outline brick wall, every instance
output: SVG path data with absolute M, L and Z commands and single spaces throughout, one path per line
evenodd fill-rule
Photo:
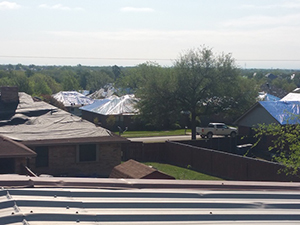
M 78 162 L 77 145 L 48 146 L 49 163 L 48 167 L 35 167 L 35 159 L 31 160 L 30 168 L 37 174 L 49 174 L 55 176 L 83 176 L 104 177 L 108 177 L 112 169 L 117 165 L 121 163 L 121 144 L 98 144 L 97 151 L 97 161 L 82 162 Z M 30 148 L 34 150 L 34 146 Z

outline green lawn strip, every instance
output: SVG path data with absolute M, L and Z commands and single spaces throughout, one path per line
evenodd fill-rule
M 182 135 L 186 135 L 191 132 L 190 130 L 181 129 L 179 130 L 158 131 L 127 131 L 120 135 L 123 137 L 129 138 L 138 137 L 146 137 L 163 136 L 167 136 Z M 114 133 L 118 134 L 120 133 L 116 132 Z
M 151 166 L 154 168 L 155 168 L 160 171 L 172 176 L 179 180 L 222 180 L 221 178 L 215 177 L 201 173 L 185 168 L 180 167 L 167 164 L 152 162 L 145 162 L 144 164 Z

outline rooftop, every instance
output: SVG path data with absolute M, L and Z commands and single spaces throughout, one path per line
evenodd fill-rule
M 197 181 L 121 179 L 113 179 L 46 177 L 29 177 L 13 175 L 0 175 L 0 215 L 0 224 L 12 224 L 16 225 L 33 224 L 96 224 L 149 224 L 153 225 L 172 224 L 300 224 L 300 183 L 268 182 L 209 181 Z
M 30 95 L 21 92 L 19 95 L 19 103 L 17 108 L 13 115 L 10 118 L 0 119 L 0 134 L 10 138 L 14 140 L 31 142 L 34 141 L 40 141 L 50 140 L 56 142 L 63 142 L 67 139 L 70 141 L 89 139 L 94 139 L 100 141 L 104 139 L 107 141 L 113 140 L 114 141 L 122 141 L 123 138 L 114 135 L 109 131 L 83 119 L 57 108 L 42 101 L 35 102 Z

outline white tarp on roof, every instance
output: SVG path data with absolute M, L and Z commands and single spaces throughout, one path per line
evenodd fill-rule
M 300 93 L 300 88 L 296 88 L 296 89 L 292 91 L 292 92 L 288 94 L 279 101 L 300 101 L 300 95 L 299 91 Z
M 95 105 L 95 108 L 90 108 L 89 111 L 104 115 L 133 115 L 138 113 L 138 109 L 135 107 L 138 101 L 138 99 L 133 95 L 125 95 L 121 97 L 118 97 L 114 95 L 106 99 L 108 100 L 105 104 L 101 104 L 100 106 Z M 83 109 L 86 107 L 82 107 Z
M 74 138 L 97 137 L 111 136 L 105 128 L 97 127 L 94 124 L 80 118 L 69 113 L 59 109 L 44 102 L 34 102 L 30 96 L 24 93 L 19 93 L 20 103 L 15 113 L 16 116 L 20 117 L 25 123 L 14 125 L 6 125 L 0 127 L 0 134 L 8 137 L 14 140 L 19 140 L 24 141 L 33 140 L 56 139 Z
M 57 101 L 58 101 L 63 103 L 65 107 L 74 106 L 80 106 L 92 104 L 94 100 L 76 91 L 62 91 L 52 95 Z
M 111 97 L 116 91 L 113 87 L 109 87 L 106 89 L 102 88 L 87 96 L 93 99 L 101 99 Z

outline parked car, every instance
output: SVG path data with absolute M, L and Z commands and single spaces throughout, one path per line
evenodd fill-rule
M 221 135 L 225 136 L 236 137 L 237 133 L 238 133 L 237 128 L 231 127 L 223 123 L 209 123 L 207 127 L 196 127 L 196 132 L 203 138 L 207 137 L 212 139 L 213 135 Z

